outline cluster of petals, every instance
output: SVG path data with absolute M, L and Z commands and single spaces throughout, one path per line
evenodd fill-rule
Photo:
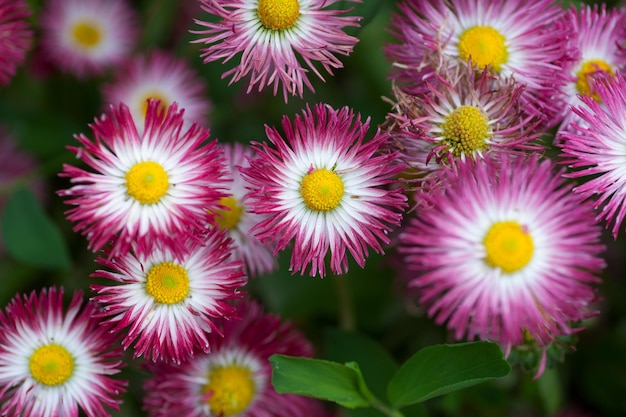
M 274 247 L 274 254 L 293 244 L 290 266 L 290 271 L 303 273 L 310 267 L 309 275 L 325 277 L 326 271 L 325 258 L 330 251 L 330 268 L 335 275 L 348 272 L 348 251 L 359 266 L 363 267 L 370 247 L 379 254 L 383 252 L 383 244 L 389 243 L 388 232 L 400 223 L 406 200 L 401 188 L 390 186 L 396 182 L 395 176 L 405 169 L 396 152 L 382 152 L 388 145 L 388 136 L 378 130 L 372 139 L 366 141 L 365 137 L 369 128 L 369 119 L 364 122 L 347 107 L 336 110 L 326 104 L 316 104 L 312 110 L 309 106 L 292 121 L 285 115 L 282 124 L 284 136 L 275 128 L 266 126 L 266 132 L 269 142 L 251 143 L 257 157 L 250 159 L 250 166 L 240 169 L 249 186 L 249 204 L 253 212 L 268 216 L 250 230 L 263 243 Z M 302 190 L 305 177 L 320 172 L 330 177 L 331 184 L 320 181 L 317 192 L 328 186 L 336 192 L 334 204 L 324 209 L 312 208 L 306 201 Z
M 27 20 L 31 14 L 25 0 L 0 0 L 0 86 L 7 84 L 15 74 L 18 66 L 24 61 L 32 40 L 32 31 Z
M 126 382 L 111 377 L 120 372 L 123 365 L 121 350 L 114 335 L 93 316 L 97 309 L 97 304 L 84 301 L 82 292 L 75 292 L 67 309 L 63 307 L 63 288 L 50 287 L 23 296 L 17 295 L 0 314 L 0 414 L 4 416 L 39 417 L 79 417 L 79 410 L 91 417 L 106 417 L 110 415 L 109 409 L 119 410 L 122 395 L 126 390 Z M 43 366 L 47 363 L 50 367 L 35 371 L 40 365 L 33 358 L 41 348 L 45 349 L 51 346 L 71 357 L 71 366 L 63 362 L 62 357 L 55 353 L 42 356 Z M 67 372 L 62 382 L 45 380 L 46 372 L 54 373 L 65 367 Z M 44 382 L 37 380 L 43 374 Z
M 240 55 L 239 61 L 223 74 L 222 78 L 231 77 L 230 83 L 236 82 L 249 75 L 248 94 L 256 87 L 260 91 L 271 87 L 275 96 L 281 87 L 286 102 L 291 94 L 302 97 L 305 88 L 315 91 L 308 77 L 310 72 L 323 80 L 323 73 L 316 67 L 317 63 L 332 76 L 333 69 L 342 68 L 343 64 L 337 55 L 349 55 L 358 41 L 356 37 L 350 36 L 344 32 L 345 28 L 358 26 L 359 17 L 347 15 L 348 10 L 333 8 L 340 0 L 260 0 L 201 0 L 203 10 L 210 15 L 206 20 L 194 19 L 203 29 L 191 32 L 202 37 L 192 42 L 207 45 L 200 51 L 205 63 L 216 61 L 228 63 Z M 267 14 L 266 22 L 262 16 Z
M 148 251 L 153 242 L 183 252 L 188 239 L 199 240 L 210 219 L 208 211 L 215 210 L 221 197 L 225 196 L 226 169 L 222 150 L 214 140 L 207 143 L 210 131 L 195 124 L 184 130 L 184 111 L 175 102 L 166 109 L 160 108 L 160 102 L 150 99 L 143 128 L 139 130 L 127 106 L 121 104 L 95 120 L 90 126 L 95 136 L 93 140 L 82 134 L 74 136 L 82 146 L 68 147 L 90 170 L 68 164 L 64 165 L 61 177 L 68 177 L 73 186 L 57 192 L 73 207 L 66 212 L 67 218 L 74 223 L 74 229 L 87 236 L 89 248 L 95 251 L 111 243 L 109 255 L 113 257 L 127 253 L 133 244 L 137 243 L 136 252 Z M 141 195 L 130 195 L 130 185 L 145 187 L 151 200 L 143 199 Z
M 598 299 L 594 288 L 605 263 L 599 255 L 605 249 L 600 240 L 600 229 L 594 220 L 592 206 L 580 200 L 551 161 L 535 155 L 524 158 L 504 155 L 499 160 L 467 161 L 458 163 L 457 171 L 445 167 L 430 176 L 417 196 L 418 206 L 400 236 L 400 248 L 411 276 L 408 285 L 419 289 L 420 301 L 438 324 L 446 323 L 456 339 L 483 339 L 499 342 L 507 352 L 513 347 L 524 343 L 529 338 L 544 348 L 543 364 L 539 367 L 539 374 L 545 365 L 545 348 L 558 336 L 571 334 L 581 330 L 578 322 L 594 314 L 592 303 Z

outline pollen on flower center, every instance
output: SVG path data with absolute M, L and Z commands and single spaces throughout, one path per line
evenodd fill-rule
M 145 118 L 147 113 L 148 105 L 148 100 L 151 99 L 157 100 L 160 102 L 158 108 L 158 113 L 163 111 L 167 112 L 167 109 L 170 104 L 160 93 L 155 91 L 151 91 L 146 94 L 140 99 L 142 112 L 142 116 Z
M 501 68 L 501 65 L 507 62 L 508 56 L 508 51 L 505 44 L 506 38 L 497 30 L 489 26 L 475 26 L 466 30 L 460 35 L 458 45 L 459 57 L 466 62 L 471 57 L 472 63 L 482 69 L 489 65 L 498 72 Z
M 163 304 L 175 304 L 181 302 L 187 297 L 189 290 L 189 280 L 187 272 L 183 267 L 172 262 L 163 262 L 153 266 L 147 274 L 145 291 L 154 298 L 156 302 Z
M 250 370 L 236 365 L 231 365 L 214 369 L 210 372 L 208 384 L 202 389 L 206 396 L 212 415 L 221 416 L 232 416 L 240 413 L 247 409 L 254 397 L 255 393 L 255 385 Z
M 69 352 L 63 347 L 53 343 L 38 348 L 32 355 L 29 360 L 29 367 L 32 377 L 38 382 L 45 385 L 52 386 L 60 385 L 66 382 L 72 376 L 74 368 L 74 360 Z
M 534 251 L 533 239 L 525 228 L 515 221 L 506 221 L 502 222 L 497 222 L 492 225 L 486 235 L 483 242 L 485 246 L 487 256 L 485 260 L 488 264 L 494 267 L 499 267 L 503 272 L 510 273 L 515 272 L 525 267 L 532 258 Z
M 317 169 L 305 175 L 302 181 L 300 187 L 301 194 L 306 206 L 312 210 L 321 211 L 327 211 L 335 209 L 341 202 L 344 192 L 344 185 L 342 180 L 335 172 L 325 169 Z
M 480 151 L 487 148 L 487 141 L 490 135 L 489 130 L 488 119 L 478 108 L 469 105 L 465 105 L 456 109 L 447 116 L 441 126 L 443 130 L 444 141 L 455 156 L 468 155 L 473 155 L 476 151 Z
M 576 88 L 579 94 L 593 97 L 596 101 L 600 102 L 600 99 L 597 93 L 592 91 L 590 83 L 594 76 L 602 72 L 614 75 L 614 72 L 612 66 L 603 60 L 588 60 L 583 63 L 577 74 Z
M 218 210 L 218 216 L 216 216 L 216 220 L 217 224 L 223 228 L 228 230 L 236 228 L 237 225 L 243 212 L 243 208 L 237 204 L 237 200 L 233 197 L 222 197 L 219 202 L 221 206 L 222 205 L 228 207 L 228 210 Z
M 87 49 L 92 48 L 97 45 L 100 41 L 101 36 L 99 28 L 95 24 L 88 22 L 81 21 L 75 24 L 72 31 L 73 37 L 77 44 Z
M 164 168 L 158 163 L 150 161 L 136 163 L 125 175 L 128 194 L 143 204 L 152 204 L 156 203 L 167 193 L 169 186 L 168 176 Z
M 296 22 L 300 15 L 300 6 L 298 0 L 259 0 L 257 12 L 262 24 L 268 29 L 273 30 L 283 30 L 292 27 Z

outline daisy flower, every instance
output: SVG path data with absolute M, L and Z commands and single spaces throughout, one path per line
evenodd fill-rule
M 264 312 L 258 304 L 252 301 L 246 301 L 239 306 L 242 320 L 221 320 L 223 338 L 213 334 L 208 335 L 213 348 L 210 354 L 201 354 L 180 365 L 158 363 L 150 365 L 148 369 L 152 374 L 144 384 L 146 394 L 144 407 L 150 417 L 167 417 L 175 415 L 190 417 L 214 417 L 229 416 L 250 417 L 287 416 L 309 416 L 310 405 L 314 403 L 312 399 L 290 394 L 277 394 L 271 383 L 271 366 L 268 358 L 274 354 L 311 357 L 312 347 L 302 333 L 276 315 Z
M 15 74 L 17 68 L 25 59 L 27 50 L 30 46 L 32 38 L 32 32 L 27 20 L 31 14 L 29 8 L 24 0 L 0 0 L 0 85 L 4 85 L 8 83 Z
M 519 0 L 452 0 L 448 2 L 437 0 L 403 0 L 398 5 L 399 13 L 394 14 L 391 25 L 392 34 L 400 42 L 386 45 L 385 50 L 393 65 L 393 77 L 408 93 L 419 93 L 421 86 L 419 81 L 430 69 L 423 67 L 431 62 L 441 62 L 445 65 L 464 65 L 471 59 L 471 64 L 480 69 L 486 68 L 504 78 L 514 77 L 517 82 L 525 86 L 525 91 L 520 97 L 530 114 L 544 115 L 546 125 L 556 124 L 555 116 L 563 111 L 557 87 L 566 83 L 566 76 L 559 63 L 566 55 L 566 41 L 568 33 L 562 26 L 556 26 L 555 22 L 563 13 L 562 7 L 552 0 L 541 0 L 530 2 Z
M 49 60 L 62 70 L 81 78 L 102 73 L 106 69 L 116 66 L 129 56 L 135 45 L 138 24 L 136 14 L 125 0 L 48 0 L 41 14 L 41 25 L 43 49 Z
M 569 128 L 571 121 L 577 116 L 570 109 L 570 105 L 578 105 L 578 95 L 590 95 L 598 100 L 598 95 L 591 90 L 591 79 L 601 73 L 613 74 L 626 68 L 626 54 L 624 50 L 626 43 L 626 30 L 623 24 L 626 19 L 626 9 L 613 9 L 607 12 L 605 4 L 592 6 L 586 5 L 581 5 L 580 10 L 572 5 L 561 21 L 573 35 L 569 40 L 575 51 L 570 61 L 565 62 L 564 70 L 569 76 L 569 81 L 563 88 L 567 101 L 568 106 L 564 107 L 564 118 L 560 129 Z M 580 123 L 580 119 L 575 122 Z
M 22 296 L 16 296 L 0 314 L 0 413 L 4 416 L 39 417 L 55 417 L 59 416 L 78 417 L 80 408 L 89 417 L 105 417 L 110 415 L 107 409 L 119 410 L 122 395 L 126 389 L 126 383 L 110 377 L 120 372 L 123 365 L 121 348 L 116 347 L 116 337 L 93 316 L 96 311 L 96 303 L 83 303 L 83 293 L 75 292 L 65 313 L 63 307 L 63 289 L 52 288 Z
M 141 255 L 131 252 L 112 259 L 100 257 L 96 261 L 109 270 L 97 270 L 91 277 L 116 281 L 116 285 L 92 285 L 92 289 L 97 295 L 92 298 L 103 305 L 104 311 L 99 316 L 112 326 L 113 331 L 122 333 L 128 328 L 121 345 L 126 349 L 135 341 L 134 357 L 145 356 L 154 361 L 162 359 L 179 363 L 192 355 L 196 348 L 205 352 L 211 350 L 207 334 L 218 330 L 213 322 L 216 318 L 233 316 L 235 309 L 224 301 L 237 297 L 237 290 L 245 285 L 247 281 L 240 261 L 227 261 L 231 254 L 231 241 L 222 230 L 213 229 L 202 244 L 189 244 L 183 259 L 177 259 L 169 248 L 154 244 L 149 254 Z
M 626 119 L 624 113 L 626 106 L 626 79 L 618 72 L 615 76 L 606 74 L 591 84 L 600 101 L 589 95 L 580 96 L 580 104 L 571 110 L 580 118 L 582 123 L 573 122 L 571 128 L 561 133 L 560 145 L 565 163 L 574 169 L 566 175 L 576 178 L 581 178 L 586 181 L 573 189 L 584 198 L 594 198 L 594 207 L 601 210 L 597 215 L 597 221 L 606 223 L 606 227 L 611 229 L 613 237 L 617 237 L 626 212 L 626 172 L 623 167 L 626 162 Z
M 446 323 L 456 339 L 485 339 L 499 342 L 506 351 L 530 338 L 543 348 L 544 364 L 546 348 L 557 336 L 571 334 L 582 329 L 571 324 L 590 316 L 590 302 L 597 300 L 593 285 L 599 282 L 597 275 L 605 265 L 599 254 L 604 248 L 600 242 L 600 229 L 594 221 L 591 205 L 580 201 L 549 160 L 540 160 L 538 154 L 525 159 L 503 155 L 499 162 L 494 160 L 459 162 L 456 171 L 444 167 L 431 176 L 418 197 L 419 204 L 415 214 L 400 236 L 400 251 L 404 256 L 407 267 L 413 275 L 408 286 L 420 289 L 420 301 L 438 324 Z
M 250 80 L 247 92 L 251 92 L 256 85 L 259 92 L 273 84 L 273 95 L 282 86 L 284 100 L 288 101 L 288 95 L 302 96 L 305 85 L 309 90 L 315 91 L 307 76 L 310 71 L 324 81 L 323 75 L 314 64 L 319 63 L 331 76 L 333 69 L 344 67 L 336 55 L 350 55 L 358 39 L 345 33 L 343 28 L 358 26 L 359 17 L 345 15 L 350 10 L 341 10 L 330 7 L 340 0 L 229 0 L 225 1 L 201 0 L 203 10 L 211 15 L 208 21 L 193 19 L 196 23 L 206 29 L 191 32 L 203 37 L 192 42 L 208 45 L 200 51 L 205 63 L 221 60 L 225 63 L 241 54 L 239 63 L 224 73 L 222 78 L 231 77 L 230 83 L 236 82 L 250 74 Z
M 201 125 L 206 125 L 206 118 L 211 104 L 206 97 L 206 84 L 191 67 L 188 62 L 165 51 L 154 51 L 149 54 L 137 56 L 129 60 L 116 74 L 115 81 L 103 87 L 104 103 L 116 105 L 123 102 L 128 106 L 134 119 L 139 126 L 145 119 L 147 109 L 148 99 L 152 98 L 160 101 L 163 110 L 176 101 L 180 107 L 185 109 L 184 120 L 184 128 L 189 127 L 194 121 Z
M 195 124 L 183 131 L 184 111 L 174 102 L 163 112 L 158 101 L 150 99 L 148 106 L 143 133 L 139 133 L 128 107 L 121 104 L 99 118 L 91 125 L 95 141 L 82 134 L 74 136 L 83 147 L 69 147 L 92 171 L 66 164 L 60 176 L 69 178 L 73 186 L 57 193 L 67 198 L 66 203 L 75 206 L 66 212 L 68 219 L 75 223 L 74 230 L 82 232 L 89 239 L 89 248 L 95 251 L 114 239 L 110 257 L 127 254 L 133 241 L 147 242 L 158 241 L 175 250 L 184 251 L 185 242 L 190 238 L 198 240 L 211 218 L 206 210 L 215 210 L 221 197 L 225 196 L 224 185 L 226 173 L 222 150 L 216 145 L 216 140 L 206 143 L 210 131 Z M 141 251 L 147 245 L 141 244 L 136 247 Z
M 241 167 L 249 167 L 248 158 L 252 157 L 252 150 L 240 143 L 222 145 L 229 170 L 233 179 L 228 186 L 230 195 L 221 199 L 220 204 L 225 207 L 216 213 L 215 220 L 218 226 L 227 231 L 234 242 L 233 255 L 235 259 L 240 259 L 245 261 L 246 268 L 250 276 L 258 276 L 274 271 L 278 266 L 277 259 L 269 248 L 250 235 L 250 230 L 267 216 L 252 213 L 245 197 L 247 193 L 246 183 L 240 172 Z
M 415 96 L 405 93 L 399 88 L 394 89 L 396 100 L 393 112 L 387 116 L 388 130 L 410 168 L 423 172 L 428 172 L 438 169 L 440 165 L 451 165 L 456 160 L 475 159 L 504 152 L 542 151 L 541 145 L 532 143 L 538 136 L 534 131 L 539 119 L 524 115 L 519 99 L 524 89 L 511 78 L 498 81 L 485 70 L 477 74 L 473 71 L 457 67 L 456 69 L 433 77 L 426 85 L 426 92 Z
M 263 242 L 274 247 L 274 253 L 285 249 L 289 243 L 293 242 L 290 271 L 304 273 L 310 264 L 310 276 L 326 275 L 325 258 L 330 250 L 330 266 L 333 273 L 340 274 L 348 271 L 348 250 L 362 268 L 371 246 L 378 254 L 384 252 L 381 243 L 389 243 L 387 233 L 400 222 L 406 199 L 401 188 L 388 189 L 394 177 L 406 167 L 397 161 L 397 153 L 378 153 L 382 147 L 387 146 L 388 136 L 378 131 L 370 141 L 364 141 L 369 125 L 369 117 L 364 123 L 347 107 L 337 110 L 320 103 L 312 110 L 307 106 L 302 115 L 297 115 L 293 123 L 285 116 L 282 123 L 285 139 L 275 128 L 265 127 L 270 143 L 252 143 L 258 157 L 250 160 L 250 166 L 240 168 L 249 185 L 249 205 L 254 213 L 268 215 L 250 231 Z

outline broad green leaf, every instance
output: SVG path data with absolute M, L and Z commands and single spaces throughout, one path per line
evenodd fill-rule
M 273 355 L 269 358 L 272 365 L 272 382 L 276 391 L 280 393 L 288 393 L 302 395 L 335 402 L 345 407 L 351 408 L 360 407 L 367 407 L 371 404 L 362 392 L 359 372 L 352 367 L 329 361 L 308 358 Z
M 388 390 L 389 399 L 394 406 L 399 407 L 420 402 L 463 388 L 485 381 L 506 376 L 510 370 L 510 365 L 503 358 L 502 351 L 497 344 L 489 342 L 475 342 L 447 345 L 438 345 L 425 348 L 419 351 L 404 363 L 389 383 Z
M 30 266 L 55 269 L 68 269 L 71 263 L 67 248 L 57 225 L 48 217 L 34 196 L 28 189 L 20 187 L 10 194 L 6 202 L 2 216 L 2 236 L 7 252 L 16 259 Z

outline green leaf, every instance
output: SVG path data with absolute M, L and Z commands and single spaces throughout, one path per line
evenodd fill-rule
M 7 252 L 16 259 L 31 266 L 54 269 L 68 269 L 71 263 L 67 248 L 60 232 L 56 225 L 46 214 L 33 194 L 27 188 L 19 187 L 8 197 L 2 216 L 1 222 L 3 239 Z
M 510 371 L 510 365 L 503 358 L 502 351 L 497 344 L 489 342 L 474 342 L 449 345 L 440 345 L 428 347 L 419 351 L 404 363 L 389 383 L 388 394 L 390 400 L 394 406 L 399 407 L 420 402 L 463 388 L 468 387 L 489 380 L 506 376 Z
M 288 393 L 302 395 L 335 402 L 345 407 L 351 408 L 371 406 L 368 400 L 362 393 L 361 388 L 360 373 L 353 367 L 325 360 L 279 355 L 272 355 L 269 359 L 272 365 L 272 382 L 276 391 L 280 393 Z

